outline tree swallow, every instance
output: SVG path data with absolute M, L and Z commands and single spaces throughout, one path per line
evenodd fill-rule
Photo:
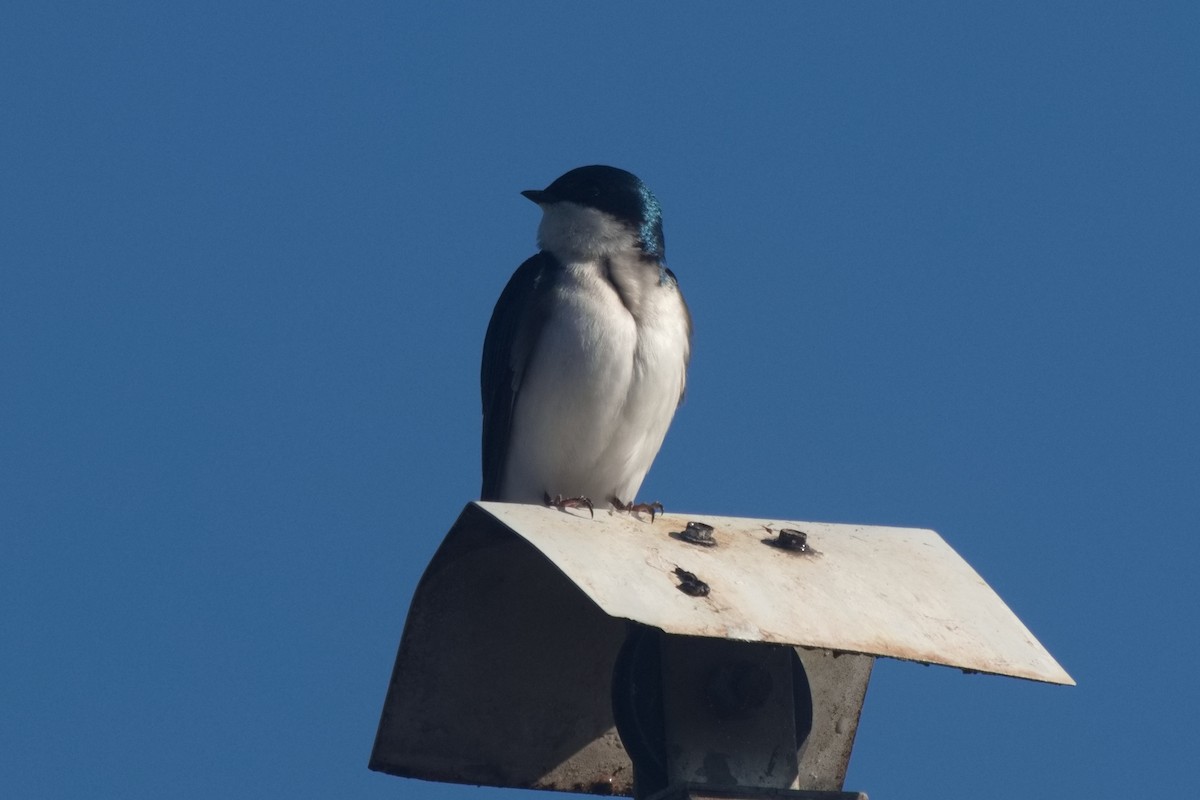
M 660 447 L 685 388 L 692 330 L 691 318 L 674 275 L 666 266 L 660 205 L 646 185 L 632 173 L 608 166 L 585 166 L 567 172 L 544 189 L 521 192 L 544 211 L 537 235 L 541 251 L 524 262 L 509 280 L 494 309 L 484 342 L 481 376 L 483 414 L 481 499 L 536 503 L 552 498 L 572 498 L 629 509 Z

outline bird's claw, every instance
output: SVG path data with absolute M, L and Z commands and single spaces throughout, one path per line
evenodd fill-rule
M 544 501 L 547 506 L 555 508 L 563 512 L 568 508 L 578 508 L 585 507 L 589 510 L 589 515 L 594 519 L 594 506 L 591 500 L 584 496 L 580 496 L 567 498 L 560 494 L 556 495 L 552 498 L 548 493 L 544 493 Z
M 651 518 L 652 523 L 657 515 L 663 514 L 665 510 L 663 504 L 657 501 L 646 503 L 626 503 L 614 496 L 609 498 L 611 505 L 618 511 L 634 513 L 649 513 Z

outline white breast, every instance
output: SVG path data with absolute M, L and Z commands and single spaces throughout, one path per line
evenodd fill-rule
M 527 369 L 515 409 L 502 495 L 512 501 L 540 502 L 544 494 L 585 495 L 601 506 L 612 496 L 632 502 L 661 445 L 684 387 L 689 338 L 686 310 L 676 284 L 659 280 L 656 267 L 634 257 L 583 260 L 567 265 L 554 293 L 551 313 Z

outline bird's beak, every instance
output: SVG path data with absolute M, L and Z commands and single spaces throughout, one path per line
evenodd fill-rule
M 521 192 L 522 195 L 537 204 L 542 205 L 549 202 L 549 198 L 544 190 L 526 190 Z

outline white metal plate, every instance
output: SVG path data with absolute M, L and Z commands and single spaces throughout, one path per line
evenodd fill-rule
M 896 658 L 1072 686 L 1072 680 L 980 576 L 933 531 L 922 529 L 670 514 L 655 519 L 598 509 L 593 520 L 585 509 L 564 511 L 532 505 L 484 502 L 478 505 L 535 547 L 609 615 L 655 626 L 669 633 L 777 643 Z M 768 529 L 793 528 L 807 533 L 811 555 L 787 551 L 763 543 L 775 537 Z M 705 548 L 683 542 L 669 534 L 683 530 L 689 520 L 712 524 L 718 547 Z M 676 567 L 691 572 L 710 587 L 707 596 L 691 596 L 680 590 Z

